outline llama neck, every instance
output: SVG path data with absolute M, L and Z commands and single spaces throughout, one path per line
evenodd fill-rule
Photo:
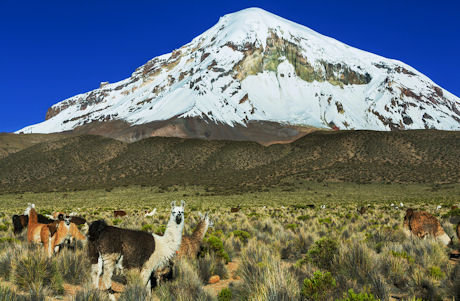
M 175 219 L 171 217 L 168 223 L 164 234 L 162 237 L 163 243 L 166 243 L 170 249 L 174 250 L 173 252 L 177 251 L 178 250 L 181 243 L 184 224 L 182 221 L 182 223 L 178 225 L 175 221 Z
M 204 237 L 209 225 L 209 223 L 204 220 L 201 220 L 196 227 L 194 231 L 191 236 L 192 236 L 192 239 L 201 241 Z
M 30 208 L 28 212 L 28 218 L 29 216 L 28 225 L 30 225 L 38 223 L 38 218 L 37 213 L 35 209 L 36 208 Z

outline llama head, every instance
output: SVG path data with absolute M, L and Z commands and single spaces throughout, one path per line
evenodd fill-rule
M 59 221 L 63 221 L 64 222 L 66 226 L 70 226 L 71 221 L 71 217 L 72 216 L 68 215 L 62 213 L 59 213 L 57 217 L 57 218 Z
M 35 204 L 31 203 L 28 203 L 28 207 L 25 209 L 24 214 L 25 215 L 29 215 L 31 209 L 35 208 Z
M 176 224 L 180 225 L 184 220 L 184 213 L 185 203 L 182 199 L 180 206 L 176 206 L 176 202 L 174 200 L 171 204 L 172 208 L 171 215 L 171 219 L 175 220 Z
M 212 221 L 209 217 L 208 213 L 207 211 L 204 215 L 200 212 L 197 214 L 199 215 L 201 220 L 205 221 L 208 226 L 208 227 L 212 227 L 213 226 L 213 222 Z

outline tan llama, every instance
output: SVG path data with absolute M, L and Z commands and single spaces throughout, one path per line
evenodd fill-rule
M 209 227 L 213 225 L 209 218 L 208 213 L 203 216 L 200 212 L 200 220 L 194 231 L 191 235 L 183 235 L 181 244 L 178 252 L 177 253 L 178 257 L 183 257 L 195 258 L 198 254 L 200 250 L 200 246 L 203 239 Z

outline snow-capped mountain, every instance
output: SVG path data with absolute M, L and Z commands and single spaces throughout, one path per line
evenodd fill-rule
M 397 60 L 389 59 L 351 47 L 331 38 L 322 35 L 304 26 L 292 22 L 258 8 L 250 8 L 221 17 L 217 24 L 187 44 L 171 53 L 156 57 L 134 71 L 130 78 L 114 83 L 102 83 L 98 89 L 66 99 L 52 106 L 48 111 L 44 122 L 27 127 L 17 132 L 32 133 L 47 133 L 74 130 L 82 132 L 96 133 L 133 140 L 148 136 L 186 136 L 193 132 L 198 136 L 213 137 L 213 133 L 223 127 L 234 130 L 227 138 L 237 137 L 235 129 L 241 131 L 261 122 L 272 130 L 285 126 L 292 129 L 296 126 L 323 128 L 389 130 L 398 129 L 425 129 L 460 130 L 460 99 L 442 88 L 413 68 Z M 203 126 L 208 128 L 197 135 L 197 128 Z M 282 135 L 295 135 L 296 131 Z

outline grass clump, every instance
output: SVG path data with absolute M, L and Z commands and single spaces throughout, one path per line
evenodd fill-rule
M 328 295 L 336 286 L 336 282 L 331 273 L 327 272 L 315 271 L 313 277 L 304 279 L 302 288 L 301 295 L 304 300 L 327 300 Z
M 224 288 L 218 293 L 217 297 L 218 301 L 231 301 L 232 299 L 232 293 L 230 289 L 228 288 Z
M 343 294 L 343 298 L 336 301 L 377 301 L 381 299 L 376 299 L 372 294 L 364 293 L 355 293 L 353 289 L 350 289 L 347 291 L 348 292 Z
M 59 271 L 55 262 L 48 258 L 41 252 L 37 252 L 27 251 L 18 260 L 13 263 L 12 280 L 20 288 L 26 291 L 39 292 L 44 288 L 50 289 L 54 294 L 60 294 L 64 292 L 63 283 L 63 279 Z

